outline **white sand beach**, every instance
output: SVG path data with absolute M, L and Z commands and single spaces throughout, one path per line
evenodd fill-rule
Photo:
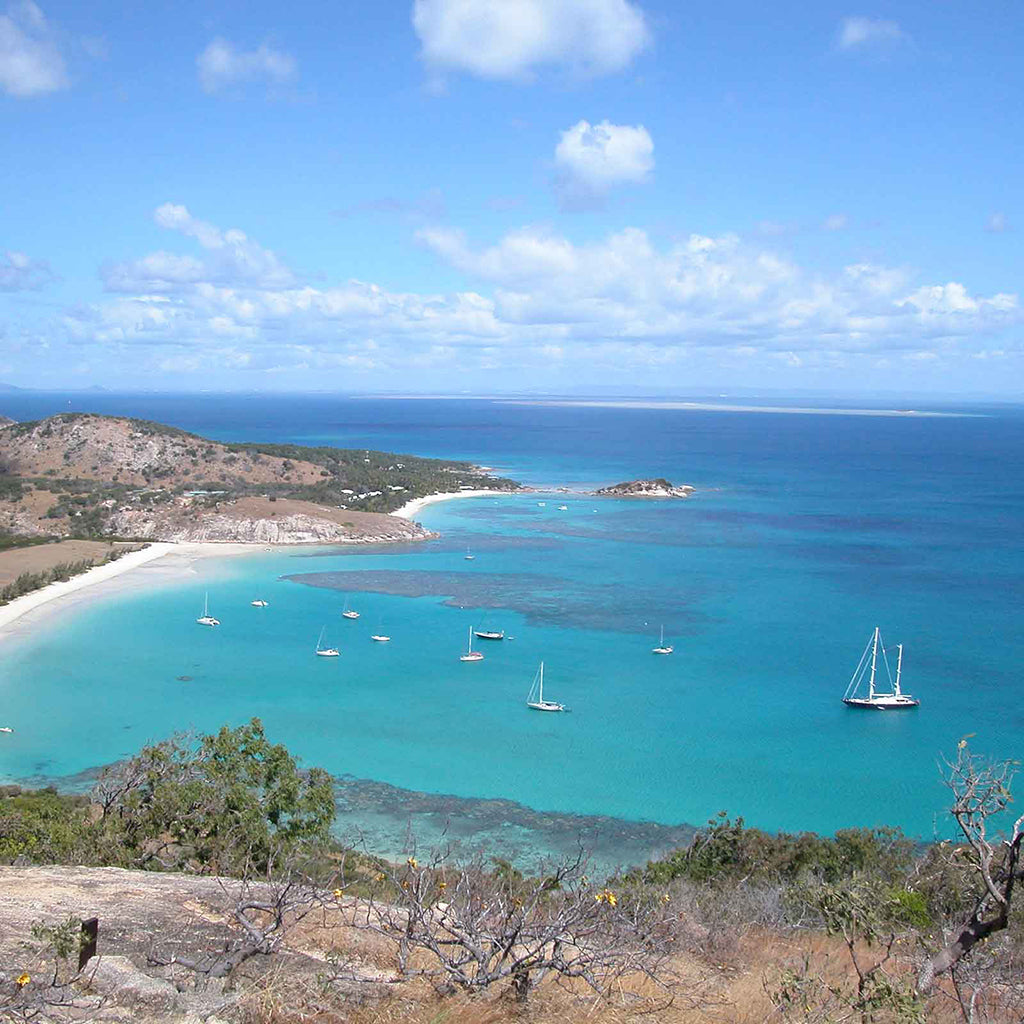
M 440 502 L 456 499 L 505 495 L 518 492 L 511 492 L 507 490 L 489 489 L 475 489 L 471 490 L 462 490 L 455 492 L 439 493 L 413 499 L 406 503 L 398 509 L 390 513 L 393 516 L 410 520 L 426 506 Z
M 125 555 L 115 561 L 94 567 L 69 580 L 50 584 L 0 607 L 0 640 L 26 634 L 46 617 L 66 611 L 72 607 L 125 590 L 147 588 L 160 583 L 175 582 L 192 571 L 195 561 L 203 558 L 257 553 L 266 549 L 260 545 L 208 543 L 202 544 L 184 544 L 156 542 L 143 549 Z

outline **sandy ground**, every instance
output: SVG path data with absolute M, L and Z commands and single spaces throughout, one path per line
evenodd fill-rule
M 396 517 L 407 519 L 411 519 L 426 506 L 439 502 L 455 499 L 494 496 L 503 496 L 514 493 L 507 490 L 487 489 L 478 489 L 429 495 L 411 500 L 390 514 Z

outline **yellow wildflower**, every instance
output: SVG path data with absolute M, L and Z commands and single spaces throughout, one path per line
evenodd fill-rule
M 29 983 L 31 979 L 28 973 L 23 972 L 16 980 L 16 982 L 19 988 L 23 987 Z
M 445 881 L 441 881 L 438 885 L 440 891 L 443 892 L 447 889 L 447 884 Z
M 617 905 L 618 900 L 616 894 L 609 889 L 605 889 L 595 896 L 595 900 L 600 903 L 606 903 L 613 907 Z
M 670 902 L 671 898 L 669 894 L 667 893 L 665 894 L 664 894 L 662 898 L 662 902 L 666 904 Z
M 378 872 L 374 879 L 378 882 L 383 882 L 386 880 L 386 876 L 384 872 Z
M 343 895 L 343 888 L 336 888 L 333 892 L 334 898 L 341 898 Z
M 417 860 L 413 857 L 408 857 L 407 863 L 411 868 L 415 869 L 419 866 Z

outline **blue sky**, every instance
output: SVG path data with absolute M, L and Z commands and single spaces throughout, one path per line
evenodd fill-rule
M 0 2 L 0 381 L 28 387 L 440 391 L 629 389 L 654 393 L 736 388 L 1022 393 L 1022 251 L 1021 8 L 1017 0 L 987 4 L 705 3 L 617 0 L 385 0 L 378 4 Z

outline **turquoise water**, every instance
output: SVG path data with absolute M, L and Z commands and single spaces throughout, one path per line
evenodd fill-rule
M 4 740 L 0 772 L 8 777 L 67 780 L 179 728 L 210 729 L 259 715 L 273 737 L 341 778 L 342 831 L 385 853 L 399 849 L 409 821 L 424 842 L 448 834 L 528 851 L 570 848 L 580 832 L 605 860 L 640 860 L 723 808 L 767 829 L 826 831 L 853 825 L 895 824 L 922 838 L 948 834 L 937 759 L 971 731 L 975 748 L 995 756 L 1021 755 L 1020 613 L 1024 564 L 1021 477 L 1024 422 L 1018 409 L 989 409 L 979 418 L 914 419 L 505 406 L 490 403 L 398 402 L 301 408 L 285 402 L 225 407 L 179 404 L 177 420 L 160 407 L 145 414 L 226 438 L 262 434 L 473 458 L 540 485 L 599 483 L 658 473 L 701 489 L 687 501 L 643 502 L 548 494 L 464 500 L 427 507 L 419 518 L 442 539 L 402 548 L 279 552 L 198 563 L 199 573 L 181 584 L 92 604 L 1 650 L 3 718 L 18 729 Z M 838 699 L 875 624 L 891 644 L 905 643 L 904 685 L 923 701 L 915 713 L 851 712 Z M 539 660 L 545 660 L 546 695 L 572 706 L 571 715 L 539 715 L 523 705 Z M 459 663 L 470 625 L 503 628 L 514 640 L 484 645 L 483 663 Z M 341 658 L 317 659 L 312 652 L 322 625 Z M 220 629 L 195 626 L 207 588 Z M 675 655 L 651 656 L 662 622 Z M 346 598 L 363 614 L 355 623 L 339 617 Z M 148 398 L 120 399 L 137 416 Z M 380 630 L 394 637 L 389 645 L 368 640 Z M 271 602 L 265 610 L 248 606 L 259 595 Z

